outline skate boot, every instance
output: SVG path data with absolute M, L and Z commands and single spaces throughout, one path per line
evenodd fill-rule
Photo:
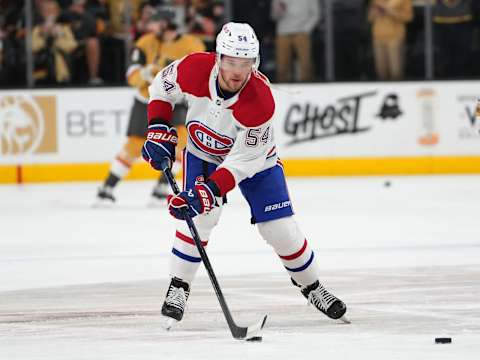
M 171 281 L 166 297 L 165 301 L 162 307 L 162 315 L 166 317 L 165 327 L 168 331 L 172 326 L 174 324 L 180 321 L 183 317 L 184 312 L 187 300 L 189 296 L 190 288 L 189 284 L 185 282 L 178 278 L 174 277 Z
M 339 319 L 346 323 L 351 323 L 347 318 L 343 317 L 346 312 L 346 307 L 345 303 L 326 290 L 323 286 L 318 280 L 312 284 L 308 286 L 302 286 L 297 283 L 292 279 L 293 284 L 298 287 L 300 287 L 302 295 L 308 300 L 308 303 L 313 305 L 319 310 L 330 318 L 333 319 Z
M 97 200 L 95 206 L 111 205 L 111 204 L 115 203 L 116 199 L 113 195 L 113 188 L 109 186 L 105 185 L 102 185 L 98 190 L 96 200 Z

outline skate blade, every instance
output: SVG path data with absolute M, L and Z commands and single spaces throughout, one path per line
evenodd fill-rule
M 107 199 L 97 199 L 91 206 L 92 208 L 99 209 L 109 209 L 114 207 L 116 203 L 111 200 Z
M 351 324 L 351 321 L 347 318 L 344 316 L 342 316 L 342 317 L 337 320 L 339 320 L 346 324 Z
M 162 326 L 164 330 L 169 331 L 178 324 L 178 321 L 174 319 L 169 317 L 163 316 Z
M 162 199 L 160 199 L 152 197 L 149 201 L 146 206 L 149 208 L 163 208 L 167 207 L 167 202 L 166 198 Z

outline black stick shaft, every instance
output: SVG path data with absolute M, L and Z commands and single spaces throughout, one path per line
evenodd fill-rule
M 189 228 L 194 241 L 212 284 L 223 313 L 225 317 L 233 337 L 238 339 L 246 337 L 247 332 L 247 328 L 237 326 L 234 321 L 223 294 L 213 269 L 206 252 L 201 243 L 201 239 L 192 218 L 188 214 L 186 209 L 183 209 L 183 214 Z M 180 190 L 174 178 L 170 168 L 170 162 L 167 158 L 162 161 L 162 170 L 174 193 L 179 194 Z

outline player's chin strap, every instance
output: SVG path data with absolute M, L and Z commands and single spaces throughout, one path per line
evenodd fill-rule
M 206 269 L 224 315 L 233 337 L 236 339 L 246 339 L 258 334 L 265 324 L 266 323 L 267 315 L 266 315 L 258 322 L 248 327 L 239 327 L 234 321 L 223 294 L 206 252 L 201 243 L 201 239 L 192 218 L 188 214 L 187 209 L 182 209 L 184 218 L 190 230 L 193 239 L 198 250 L 203 263 Z M 168 158 L 164 158 L 161 162 L 161 168 L 175 195 L 181 192 L 173 176 L 170 166 L 170 161 Z

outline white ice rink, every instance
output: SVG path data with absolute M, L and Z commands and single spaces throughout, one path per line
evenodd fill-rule
M 154 359 L 159 360 L 196 359 L 278 359 L 459 360 L 480 359 L 480 176 L 438 177 L 394 177 L 390 188 L 384 186 L 385 177 L 362 178 L 289 179 L 297 219 L 316 253 L 325 286 L 347 303 L 351 325 L 340 324 L 313 310 L 291 284 L 278 259 L 249 223 L 248 209 L 238 191 L 232 193 L 219 225 L 213 234 L 207 250 L 234 317 L 242 326 L 257 321 L 265 312 L 269 317 L 260 343 L 232 340 L 214 293 L 203 269 L 193 286 L 188 311 L 179 327 L 170 332 L 162 331 L 160 311 L 168 281 L 168 262 L 174 226 L 165 210 L 146 207 L 153 182 L 122 182 L 117 190 L 118 205 L 111 209 L 91 209 L 97 184 L 60 184 L 16 186 L 0 186 L 0 360 L 27 359 L 69 360 L 74 359 Z M 452 344 L 434 344 L 434 337 L 452 336 Z

